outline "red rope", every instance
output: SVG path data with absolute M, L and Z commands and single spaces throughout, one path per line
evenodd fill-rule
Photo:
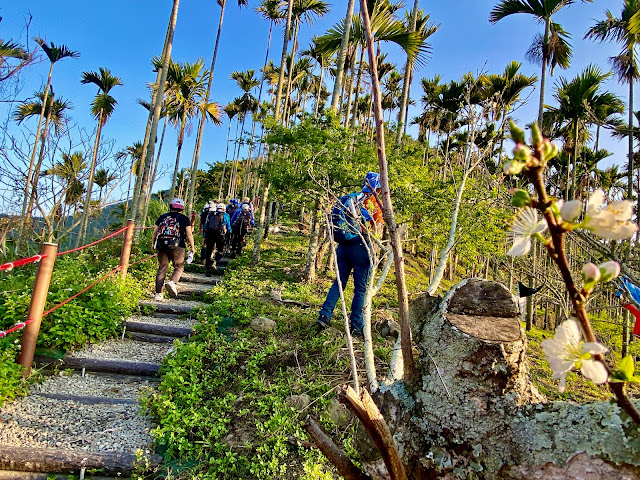
M 90 285 L 70 297 L 59 304 L 53 307 L 42 314 L 43 317 L 56 310 L 87 291 L 92 288 L 97 284 L 101 282 L 121 269 L 121 265 L 119 265 L 113 269 Z M 34 319 L 29 319 L 24 322 L 19 322 L 9 329 L 5 331 L 0 331 L 0 339 L 34 322 Z M 144 258 L 130 264 L 130 266 L 143 262 L 157 256 L 157 253 Z
M 4 264 L 0 265 L 0 271 L 8 270 L 9 271 L 16 267 L 20 266 L 34 262 L 37 262 L 48 256 L 46 255 L 36 255 L 31 257 L 20 259 L 13 262 L 8 262 Z
M 24 322 L 20 322 L 15 325 L 11 328 L 5 331 L 0 331 L 0 338 L 2 338 L 11 333 L 25 327 L 27 325 L 34 322 L 34 320 L 33 319 L 29 319 Z
M 129 267 L 143 262 L 157 256 L 157 253 L 150 256 L 146 257 L 145 258 L 129 264 Z
M 95 241 L 80 247 L 66 251 L 57 253 L 57 257 L 64 255 L 75 252 L 80 251 L 89 247 L 93 246 L 117 235 L 128 229 L 128 227 L 122 227 L 122 228 L 107 236 Z
M 65 300 L 59 304 L 43 313 L 43 317 L 50 313 L 61 307 L 67 303 L 93 287 L 118 271 L 122 267 L 119 265 L 113 269 L 105 275 L 87 287 Z

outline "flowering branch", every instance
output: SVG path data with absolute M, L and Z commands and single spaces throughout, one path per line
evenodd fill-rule
M 587 229 L 599 237 L 618 240 L 629 238 L 638 230 L 638 225 L 629 221 L 632 214 L 632 201 L 614 202 L 601 209 L 604 198 L 602 191 L 598 190 L 592 194 L 581 222 L 575 223 L 584 208 L 582 202 L 577 200 L 566 202 L 549 199 L 543 177 L 543 173 L 548 161 L 558 155 L 558 147 L 542 137 L 536 123 L 532 125 L 532 148 L 525 144 L 524 131 L 511 122 L 511 136 L 516 145 L 513 151 L 514 157 L 504 165 L 505 174 L 515 174 L 524 173 L 533 187 L 536 198 L 532 198 L 528 191 L 520 189 L 512 191 L 512 205 L 521 208 L 511 231 L 514 241 L 508 255 L 525 255 L 530 251 L 532 239 L 541 240 L 549 255 L 558 268 L 568 291 L 575 317 L 562 323 L 558 328 L 554 339 L 542 341 L 542 346 L 554 372 L 553 378 L 560 378 L 560 392 L 564 391 L 567 373 L 574 368 L 580 369 L 584 376 L 598 384 L 607 383 L 619 405 L 635 422 L 640 424 L 640 413 L 625 392 L 625 383 L 639 381 L 634 375 L 634 366 L 631 356 L 623 359 L 617 369 L 611 369 L 604 362 L 605 347 L 598 342 L 586 310 L 587 299 L 597 283 L 604 283 L 620 275 L 620 264 L 610 261 L 597 266 L 589 262 L 582 268 L 583 286 L 580 290 L 572 278 L 565 251 L 565 241 L 566 233 L 578 228 Z M 537 210 L 542 213 L 544 220 L 538 221 Z M 549 236 L 545 238 L 542 234 L 548 230 Z

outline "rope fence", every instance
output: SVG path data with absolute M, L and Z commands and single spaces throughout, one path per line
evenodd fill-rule
M 60 308 L 105 280 L 119 271 L 124 275 L 129 267 L 146 261 L 157 256 L 157 253 L 131 263 L 129 263 L 129 258 L 131 242 L 131 234 L 134 229 L 144 230 L 154 227 L 133 227 L 132 221 L 130 224 L 100 239 L 82 246 L 62 252 L 55 253 L 55 245 L 53 251 L 18 260 L 0 265 L 0 271 L 10 271 L 15 267 L 41 261 L 41 260 L 50 256 L 55 258 L 72 253 L 77 252 L 98 244 L 106 240 L 114 237 L 131 228 L 130 232 L 125 236 L 123 252 L 126 250 L 126 258 L 121 254 L 120 264 L 78 292 L 41 314 L 40 318 L 45 316 Z M 4 331 L 0 330 L 0 339 L 35 322 L 35 318 L 29 318 L 23 322 L 18 322 L 10 328 Z M 37 280 L 38 275 L 36 275 L 36 284 Z M 124 247 L 128 244 L 127 249 Z M 53 268 L 51 263 L 50 269 Z

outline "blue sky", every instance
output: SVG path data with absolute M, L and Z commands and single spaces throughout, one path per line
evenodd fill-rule
M 88 111 L 95 92 L 94 86 L 80 84 L 81 72 L 106 67 L 123 80 L 125 86 L 113 88 L 112 93 L 119 104 L 103 131 L 103 137 L 115 140 L 117 151 L 143 138 L 147 115 L 135 100 L 147 97 L 146 83 L 155 80 L 149 61 L 152 56 L 160 54 L 172 5 L 171 0 L 114 0 L 107 2 L 60 0 L 23 0 L 0 5 L 0 38 L 26 41 L 24 27 L 26 17 L 33 15 L 28 37 L 40 36 L 57 44 L 63 44 L 81 53 L 80 59 L 65 59 L 55 64 L 53 84 L 57 95 L 70 100 L 74 107 L 71 114 L 75 122 L 92 130 L 96 124 Z M 527 15 L 515 15 L 492 25 L 487 20 L 496 0 L 421 1 L 420 6 L 442 27 L 431 39 L 433 51 L 430 61 L 416 73 L 411 97 L 419 99 L 419 79 L 439 74 L 444 82 L 457 79 L 466 72 L 500 73 L 511 60 L 523 62 L 523 73 L 539 75 L 539 67 L 525 61 L 524 56 L 534 36 L 543 27 Z M 258 0 L 250 0 L 250 8 L 238 9 L 236 1 L 228 0 L 213 86 L 212 100 L 224 105 L 240 93 L 229 75 L 235 70 L 259 69 L 263 66 L 269 24 L 254 12 Z M 582 39 L 586 30 L 609 9 L 618 16 L 622 3 L 618 0 L 600 0 L 590 4 L 575 3 L 553 18 L 572 34 L 574 53 L 572 67 L 566 71 L 558 70 L 548 83 L 546 102 L 552 104 L 553 85 L 560 76 L 573 77 L 592 62 L 605 70 L 609 69 L 608 58 L 618 53 L 619 47 L 614 44 L 598 44 Z M 184 62 L 203 58 L 206 66 L 210 64 L 220 9 L 214 0 L 196 2 L 183 0 L 180 5 L 173 52 L 174 60 Z M 206 125 L 201 156 L 201 167 L 224 159 L 227 129 L 226 121 L 221 127 Z M 347 0 L 333 0 L 330 14 L 301 30 L 300 39 L 301 47 L 306 48 L 312 35 L 322 34 L 345 15 Z M 23 88 L 17 98 L 23 99 L 44 86 L 49 64 L 44 61 L 23 71 Z M 522 123 L 534 120 L 537 115 L 538 92 L 531 89 L 528 104 L 514 114 Z M 625 160 L 625 143 L 603 137 L 600 146 L 616 153 L 613 158 L 604 162 L 622 164 Z M 176 136 L 174 131 L 168 130 L 160 164 L 166 169 L 174 163 Z M 282 27 L 275 27 L 270 56 L 278 64 L 282 45 Z M 196 127 L 185 141 L 181 163 L 184 168 L 191 161 Z M 627 102 L 627 88 L 612 77 L 606 86 Z M 399 51 L 386 47 L 390 60 L 401 66 L 405 60 Z M 0 104 L 0 119 L 6 119 L 8 104 Z M 158 185 L 166 189 L 170 180 L 166 175 Z M 326 83 L 331 92 L 332 86 L 330 78 Z M 410 110 L 410 118 L 418 113 Z

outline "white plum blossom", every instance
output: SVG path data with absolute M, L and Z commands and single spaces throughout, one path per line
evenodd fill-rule
M 584 221 L 579 225 L 593 232 L 595 235 L 612 240 L 620 240 L 630 238 L 638 229 L 638 225 L 630 221 L 633 213 L 633 202 L 626 200 L 613 202 L 601 209 L 604 199 L 604 194 L 602 190 L 598 189 L 592 195 L 588 201 Z
M 532 237 L 541 233 L 547 229 L 547 224 L 545 219 L 539 220 L 536 209 L 526 207 L 519 210 L 513 225 L 509 231 L 513 239 L 513 244 L 507 254 L 513 256 L 522 256 L 528 254 L 531 248 L 531 241 Z
M 561 216 L 563 220 L 571 223 L 575 221 L 580 215 L 582 211 L 582 202 L 579 200 L 574 200 L 563 203 L 559 207 Z
M 608 381 L 608 373 L 604 365 L 599 361 L 591 359 L 593 355 L 605 353 L 609 350 L 601 344 L 593 342 L 583 343 L 581 334 L 578 324 L 575 319 L 569 319 L 561 324 L 556 330 L 555 338 L 542 341 L 541 345 L 553 371 L 552 379 L 560 379 L 559 392 L 564 392 L 566 385 L 566 374 L 574 368 L 579 369 L 585 377 L 590 379 L 596 384 L 602 384 Z

